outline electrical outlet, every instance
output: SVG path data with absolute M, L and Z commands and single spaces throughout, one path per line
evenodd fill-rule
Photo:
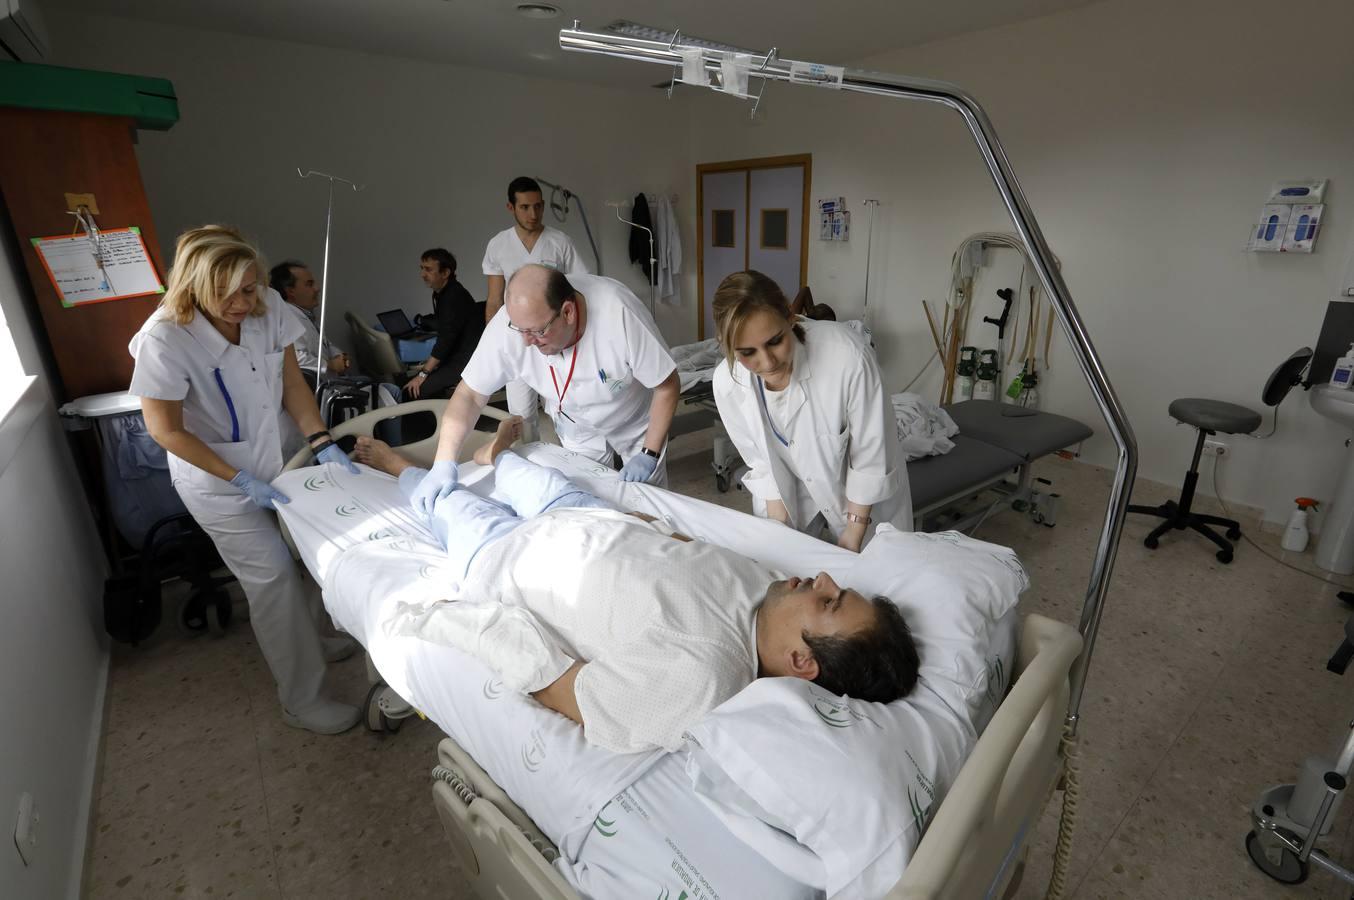
M 1203 454 L 1219 457 L 1225 456 L 1228 451 L 1228 445 L 1221 441 L 1208 439 L 1204 441 Z
M 18 811 L 13 839 L 16 847 L 25 866 L 31 865 L 37 849 L 38 837 L 39 813 L 31 794 L 23 793 L 19 800 Z

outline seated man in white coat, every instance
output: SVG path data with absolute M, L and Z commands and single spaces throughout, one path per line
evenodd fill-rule
M 441 434 L 435 462 L 413 498 L 415 506 L 425 513 L 457 483 L 456 461 L 463 441 L 490 396 L 511 381 L 519 378 L 542 396 L 563 447 L 606 465 L 619 460 L 623 480 L 666 485 L 665 451 L 668 432 L 681 391 L 676 366 L 651 317 L 628 288 L 611 278 L 586 275 L 567 277 L 560 271 L 533 264 L 522 267 L 509 282 L 506 303 L 486 328 L 443 415 Z
M 679 748 L 686 730 L 758 676 L 789 676 L 811 680 L 832 693 L 886 703 L 910 693 L 917 679 L 918 654 L 903 616 L 892 602 L 839 587 L 825 572 L 813 578 L 783 578 L 735 552 L 676 534 L 648 517 L 620 511 L 575 485 L 557 471 L 530 463 L 507 449 L 520 431 L 520 419 L 509 419 L 475 460 L 495 467 L 495 488 L 488 500 L 460 486 L 438 501 L 430 522 L 462 582 L 461 600 L 442 601 L 401 630 L 473 655 L 497 672 L 507 686 L 580 723 L 589 742 L 616 752 Z M 406 493 L 412 495 L 423 473 L 381 442 L 361 437 L 355 453 L 358 460 L 397 477 Z

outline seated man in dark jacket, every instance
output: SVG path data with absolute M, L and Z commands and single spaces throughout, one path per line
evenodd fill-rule
M 430 355 L 416 375 L 403 388 L 413 398 L 447 398 L 460 381 L 462 370 L 474 351 L 485 326 L 483 303 L 477 303 L 469 293 L 456 279 L 456 260 L 450 252 L 439 247 L 424 252 L 421 257 L 420 274 L 425 284 L 431 289 L 437 337 Z

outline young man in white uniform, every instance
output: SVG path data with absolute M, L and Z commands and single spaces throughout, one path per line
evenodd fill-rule
M 420 489 L 415 503 L 429 513 L 436 498 L 451 491 L 457 480 L 456 462 L 464 439 L 490 395 L 518 376 L 544 398 L 563 447 L 608 465 L 619 455 L 624 480 L 666 485 L 665 451 L 667 435 L 681 391 L 675 364 L 647 311 L 625 286 L 603 276 L 575 276 L 576 285 L 556 270 L 530 264 L 518 271 L 509 284 L 507 303 L 488 325 L 444 413 L 436 461 Z
M 485 320 L 490 322 L 503 305 L 507 281 L 523 266 L 532 263 L 556 269 L 570 276 L 590 273 L 567 234 L 543 224 L 544 201 L 540 185 L 532 178 L 520 176 L 509 182 L 507 207 L 513 217 L 514 225 L 495 235 L 488 243 L 482 265 L 488 284 Z M 509 412 L 523 416 L 527 435 L 534 439 L 536 433 L 537 409 L 536 395 L 524 382 L 513 379 L 506 385 Z
M 402 631 L 472 654 L 497 672 L 509 689 L 533 695 L 539 702 L 582 725 L 587 741 L 618 753 L 680 748 L 684 733 L 708 712 L 760 676 L 799 677 L 863 700 L 887 703 L 910 692 L 917 678 L 918 654 L 902 615 L 887 598 L 870 599 L 837 585 L 825 572 L 812 579 L 785 578 L 732 551 L 676 534 L 650 518 L 620 511 L 576 486 L 556 470 L 532 464 L 507 449 L 520 429 L 520 420 L 507 420 L 475 461 L 495 466 L 493 496 L 487 500 L 461 487 L 438 501 L 430 522 L 467 599 L 440 603 L 405 624 Z M 398 477 L 407 495 L 415 491 L 423 475 L 383 443 L 362 438 L 355 458 Z

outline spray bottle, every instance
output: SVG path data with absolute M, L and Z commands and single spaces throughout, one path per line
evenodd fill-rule
M 1306 548 L 1309 539 L 1308 520 L 1309 514 L 1308 510 L 1318 508 L 1318 501 L 1312 498 L 1300 497 L 1295 500 L 1297 507 L 1290 515 L 1281 543 L 1283 549 L 1294 552 L 1301 552 Z
M 974 399 L 989 400 L 996 400 L 996 382 L 998 375 L 997 350 L 985 349 L 980 352 L 980 359 L 978 364 L 973 392 Z
M 1354 344 L 1351 344 L 1349 352 L 1335 363 L 1330 380 L 1332 386 L 1349 389 L 1354 382 Z
M 956 377 L 957 399 L 960 401 L 972 399 L 974 391 L 974 378 L 977 368 L 977 349 L 972 346 L 965 346 L 960 348 L 958 361 L 956 365 Z

